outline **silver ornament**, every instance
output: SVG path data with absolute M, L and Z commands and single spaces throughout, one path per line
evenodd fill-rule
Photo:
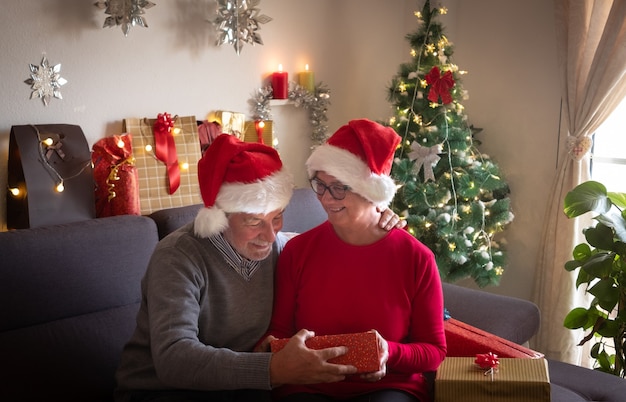
M 132 26 L 148 27 L 147 22 L 143 16 L 145 10 L 156 5 L 148 0 L 100 0 L 93 4 L 100 9 L 105 9 L 105 14 L 109 15 L 105 20 L 103 28 L 108 27 L 120 26 L 125 36 L 127 36 Z
M 60 87 L 68 82 L 68 81 L 60 76 L 61 64 L 57 64 L 51 67 L 49 65 L 47 58 L 44 56 L 39 67 L 30 63 L 29 67 L 31 73 L 29 79 L 25 80 L 24 82 L 32 87 L 33 90 L 29 99 L 41 98 L 45 106 L 47 106 L 51 97 L 62 99 Z
M 218 0 L 217 17 L 213 23 L 217 28 L 219 35 L 217 42 L 218 47 L 224 44 L 232 44 L 237 54 L 239 55 L 244 44 L 247 43 L 253 46 L 256 42 L 261 45 L 263 44 L 261 37 L 257 32 L 260 28 L 259 24 L 264 24 L 269 22 L 273 19 L 265 15 L 259 15 L 260 11 L 256 6 L 260 3 L 260 0 Z

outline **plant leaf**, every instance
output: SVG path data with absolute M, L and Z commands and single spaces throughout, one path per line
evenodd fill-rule
M 605 224 L 604 222 L 599 222 L 596 226 L 588 228 L 584 230 L 584 234 L 587 241 L 590 245 L 598 249 L 603 250 L 612 251 L 614 247 L 613 248 L 614 240 L 613 242 L 614 234 L 613 229 Z M 597 216 L 599 221 L 601 216 Z
M 590 258 L 582 265 L 582 269 L 590 275 L 595 278 L 606 278 L 612 273 L 614 256 L 612 254 L 604 252 L 599 253 L 594 255 Z
M 600 215 L 595 218 L 597 221 L 613 229 L 615 233 L 615 236 L 623 242 L 626 242 L 626 220 L 624 216 L 624 212 L 620 212 L 612 208 L 608 213 Z
M 608 196 L 612 203 L 619 207 L 619 208 L 624 209 L 626 208 L 626 193 L 608 192 Z
M 589 289 L 588 292 L 593 295 L 598 299 L 598 304 L 601 308 L 610 313 L 614 308 L 616 306 L 619 299 L 619 289 L 614 286 L 614 280 L 611 278 L 605 278 L 607 279 L 602 279 Z
M 584 328 L 587 324 L 589 320 L 589 313 L 587 309 L 581 307 L 577 307 L 570 311 L 566 316 L 564 320 L 564 327 L 571 329 Z
M 585 213 L 593 211 L 602 214 L 608 212 L 612 204 L 607 195 L 606 187 L 601 183 L 594 181 L 589 181 L 581 183 L 577 186 L 566 195 L 564 202 L 564 213 L 570 218 L 576 217 Z

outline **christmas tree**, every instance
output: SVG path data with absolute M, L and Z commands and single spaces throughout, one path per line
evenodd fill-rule
M 389 101 L 395 106 L 395 114 L 388 123 L 404 139 L 396 152 L 392 175 L 400 187 L 391 207 L 398 214 L 406 218 L 409 232 L 430 248 L 435 253 L 442 280 L 452 282 L 470 277 L 481 287 L 498 284 L 504 271 L 505 253 L 501 240 L 496 240 L 496 234 L 504 230 L 514 217 L 510 210 L 509 189 L 498 167 L 489 156 L 478 151 L 479 142 L 473 137 L 481 131 L 470 126 L 461 101 L 468 97 L 460 84 L 462 72 L 451 60 L 453 46 L 445 35 L 442 25 L 436 21 L 437 16 L 448 13 L 445 8 L 432 8 L 427 0 L 421 12 L 415 13 L 419 23 L 417 31 L 406 36 L 412 47 L 412 60 L 401 65 L 398 72 L 392 79 L 388 94 Z

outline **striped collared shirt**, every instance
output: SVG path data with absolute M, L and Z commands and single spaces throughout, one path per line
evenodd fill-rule
M 212 243 L 221 253 L 228 264 L 232 268 L 248 282 L 259 267 L 261 261 L 254 261 L 243 257 L 235 251 L 228 241 L 220 233 L 210 237 L 209 238 Z

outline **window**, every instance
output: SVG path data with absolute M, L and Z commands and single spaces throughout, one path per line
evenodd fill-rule
M 597 130 L 593 139 L 593 146 L 591 154 L 591 179 L 603 183 L 607 188 L 608 191 L 626 193 L 626 98 L 624 98 L 620 104 L 607 119 Z

